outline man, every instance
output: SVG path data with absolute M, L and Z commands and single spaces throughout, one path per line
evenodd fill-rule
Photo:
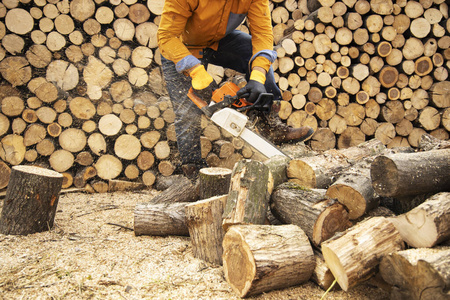
M 213 78 L 205 71 L 205 65 L 210 63 L 232 69 L 247 75 L 247 85 L 236 93 L 253 103 L 261 93 L 268 92 L 273 94 L 275 100 L 281 99 L 281 93 L 276 84 L 271 64 L 276 60 L 276 53 L 273 49 L 273 41 L 272 26 L 268 0 L 166 0 L 158 30 L 158 42 L 162 57 L 162 67 L 168 90 L 175 112 L 175 128 L 183 171 L 188 177 L 195 176 L 199 169 L 207 165 L 201 157 L 200 140 L 201 131 L 200 122 L 202 113 L 187 95 L 191 86 L 197 95 L 209 102 L 215 84 Z M 294 141 L 301 141 L 312 135 L 313 131 L 310 127 L 293 128 L 287 126 L 278 119 L 273 118 L 274 111 L 271 117 L 260 115 L 262 121 L 259 130 L 267 138 L 275 143 Z M 249 26 L 251 35 L 235 30 L 247 17 Z

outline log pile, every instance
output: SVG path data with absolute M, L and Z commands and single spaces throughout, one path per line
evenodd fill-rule
M 298 184 L 298 179 L 288 177 L 290 168 L 301 159 L 288 159 L 281 157 L 273 157 L 263 162 L 248 159 L 239 161 L 231 171 L 223 168 L 202 168 L 197 194 L 210 198 L 186 201 L 185 194 L 174 194 L 171 188 L 184 180 L 180 178 L 163 192 L 148 203 L 135 205 L 135 235 L 186 235 L 187 229 L 191 240 L 194 256 L 214 265 L 223 265 L 224 275 L 234 292 L 243 297 L 300 284 L 310 280 L 325 290 L 330 288 L 335 280 L 344 291 L 367 282 L 387 290 L 394 299 L 420 299 L 425 292 L 430 299 L 445 299 L 449 297 L 448 273 L 450 253 L 446 245 L 450 240 L 450 159 L 450 144 L 427 134 L 421 138 L 417 151 L 411 148 L 388 149 L 380 141 L 372 140 L 334 153 L 333 159 L 340 158 L 342 167 L 319 172 L 329 184 L 318 189 Z M 209 194 L 213 181 L 221 183 L 220 193 L 224 193 L 222 185 L 228 185 L 228 191 L 221 195 Z M 311 165 L 324 159 L 324 154 L 317 154 L 302 158 Z M 406 213 L 395 210 L 397 201 L 410 208 Z
M 413 1 L 317 0 L 310 0 L 306 2 L 310 13 L 304 16 L 291 6 L 277 7 L 272 12 L 278 56 L 277 65 L 278 84 L 284 92 L 284 117 L 289 125 L 299 126 L 303 124 L 311 125 L 317 130 L 310 143 L 315 150 L 339 149 L 359 144 L 373 136 L 389 147 L 402 146 L 417 147 L 420 136 L 426 131 L 441 139 L 449 139 L 449 125 L 448 121 L 449 107 L 448 93 L 450 85 L 448 78 L 449 67 L 450 25 L 448 18 L 448 4 L 442 0 L 434 1 Z
M 160 56 L 155 37 L 164 1 L 147 1 L 147 5 L 134 1 L 58 0 L 52 1 L 14 1 L 0 4 L 0 71 L 2 80 L 0 86 L 0 175 L 0 188 L 6 187 L 12 166 L 21 164 L 40 165 L 62 173 L 64 177 L 63 188 L 75 187 L 97 192 L 106 191 L 110 180 L 120 179 L 153 186 L 158 175 L 168 176 L 174 173 L 179 162 L 173 123 L 174 114 L 165 89 L 160 67 Z M 308 143 L 316 151 L 348 148 L 375 137 L 389 147 L 409 145 L 416 148 L 421 135 L 426 132 L 443 140 L 449 137 L 450 119 L 448 74 L 450 53 L 448 6 L 443 0 L 425 1 L 384 1 L 346 0 L 293 1 L 273 0 L 271 6 L 275 42 L 278 58 L 274 64 L 277 82 L 284 94 L 279 117 L 293 127 L 310 125 L 317 131 Z M 202 154 L 210 166 L 231 168 L 241 159 L 265 160 L 260 154 L 239 139 L 234 138 L 205 119 L 203 123 Z M 239 81 L 236 72 L 211 65 L 207 68 L 218 83 L 229 80 Z M 239 29 L 248 32 L 248 24 L 244 23 Z

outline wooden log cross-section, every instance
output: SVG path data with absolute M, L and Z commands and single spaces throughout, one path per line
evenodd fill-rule
M 430 248 L 440 243 L 450 239 L 450 192 L 441 192 L 430 197 L 423 203 L 409 211 L 389 219 L 393 223 L 405 242 L 409 245 L 416 248 L 426 247 Z
M 322 243 L 322 253 L 326 263 L 335 277 L 341 288 L 345 291 L 354 286 L 370 278 L 376 271 L 382 256 L 400 250 L 404 249 L 404 243 L 400 235 L 394 226 L 387 218 L 381 217 L 372 217 L 361 222 L 345 231 L 342 235 L 338 235 Z
M 48 169 L 31 166 L 14 166 L 11 171 L 10 180 L 7 189 L 0 221 L 0 233 L 5 234 L 24 235 L 48 230 L 53 227 L 58 201 L 63 179 L 63 176 L 59 173 Z
M 223 243 L 223 263 L 225 278 L 235 292 L 241 297 L 245 297 L 276 289 L 284 288 L 300 284 L 309 280 L 314 270 L 315 262 L 313 250 L 306 235 L 301 228 L 295 225 L 232 225 L 225 235 Z
M 348 213 L 344 206 L 335 200 L 326 197 L 326 189 L 306 189 L 294 183 L 287 182 L 280 185 L 274 192 L 271 198 L 270 208 L 273 213 L 278 219 L 284 223 L 300 226 L 305 232 L 313 244 L 318 246 L 324 241 L 332 237 L 335 233 L 347 229 L 351 224 L 349 221 Z

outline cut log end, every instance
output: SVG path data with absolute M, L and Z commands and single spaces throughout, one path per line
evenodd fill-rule
M 249 246 L 243 239 L 240 233 L 231 229 L 227 232 L 226 241 L 223 242 L 227 250 L 224 254 L 224 258 L 223 265 L 227 280 L 230 284 L 234 292 L 238 294 L 241 298 L 246 295 L 251 287 L 251 285 L 256 273 L 256 267 L 254 258 Z M 238 272 L 234 270 L 239 270 Z

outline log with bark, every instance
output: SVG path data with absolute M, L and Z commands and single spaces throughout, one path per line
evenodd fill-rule
M 156 204 L 161 203 L 190 202 L 193 202 L 199 199 L 199 182 L 193 182 L 186 177 L 182 176 L 175 182 L 162 192 L 160 193 L 150 200 L 150 203 Z
M 229 190 L 230 182 L 231 178 L 232 170 L 224 168 L 217 168 L 211 167 L 209 168 L 203 168 L 199 170 L 199 199 L 207 199 L 216 196 L 228 194 Z
M 442 192 L 434 195 L 429 198 L 423 203 L 409 211 L 396 217 L 390 218 L 390 220 L 395 226 L 406 243 L 411 246 L 416 248 L 427 247 L 432 247 L 449 239 L 450 237 L 450 193 L 446 192 Z
M 150 203 L 139 203 L 135 206 L 134 213 L 134 232 L 136 236 L 143 235 L 154 235 L 161 236 L 172 235 L 189 236 L 189 231 L 186 222 L 186 217 L 185 206 L 190 202 L 178 202 L 176 203 L 160 203 L 156 204 Z
M 395 252 L 388 254 L 382 258 L 379 268 L 382 278 L 388 283 L 392 285 L 391 294 L 391 299 L 411 299 L 415 300 L 424 299 L 449 299 L 450 279 L 449 273 L 450 267 L 450 247 L 438 247 L 436 248 L 425 248 L 411 249 Z
M 382 256 L 400 250 L 404 249 L 404 243 L 400 235 L 391 222 L 387 219 L 383 217 L 374 217 L 365 220 L 350 228 L 341 234 L 337 235 L 326 242 L 322 243 L 322 252 L 326 263 L 335 277 L 341 288 L 346 291 L 371 277 L 376 271 Z
M 222 215 L 227 199 L 227 195 L 220 196 L 215 196 L 186 205 L 186 221 L 189 233 L 191 239 L 194 257 L 198 258 L 210 263 L 218 265 L 222 265 L 222 256 L 223 252 L 222 243 L 224 235 L 225 234 L 222 225 Z
M 303 283 L 310 279 L 314 269 L 315 261 L 312 248 L 305 233 L 296 225 L 234 225 L 229 228 L 223 240 L 223 263 L 225 278 L 235 293 L 241 297 L 247 297 L 275 289 L 285 288 Z
M 11 171 L 10 179 L 6 193 L 0 221 L 0 233 L 5 234 L 23 235 L 50 230 L 53 226 L 60 192 L 63 179 L 62 175 L 52 170 L 31 166 L 14 166 Z
M 348 216 L 348 213 L 344 206 L 335 200 L 326 197 L 326 189 L 306 189 L 294 183 L 283 183 L 274 192 L 271 198 L 270 208 L 276 218 L 284 223 L 297 225 L 303 229 L 313 244 L 318 246 L 323 242 L 330 238 L 336 233 L 344 230 L 351 226 Z
M 235 166 L 231 176 L 229 193 L 223 216 L 223 226 L 226 231 L 229 226 L 237 224 L 263 224 L 266 220 L 266 214 L 270 197 L 268 189 L 269 185 L 269 168 L 261 162 L 250 160 L 240 160 Z
M 319 188 L 326 189 L 332 184 L 345 169 L 351 166 L 354 162 L 363 158 L 375 155 L 381 153 L 385 148 L 383 144 L 377 139 L 373 139 L 371 140 L 360 144 L 360 145 L 340 150 L 334 150 L 334 149 L 326 151 L 322 154 L 298 159 L 294 159 L 290 161 L 287 169 L 287 174 L 291 181 L 303 186 L 310 188 Z
M 400 153 L 388 155 L 382 155 L 376 158 L 372 164 L 370 173 L 374 190 L 381 196 L 393 197 L 417 195 L 432 192 L 449 191 L 450 187 L 450 178 L 448 175 L 450 172 L 450 149 L 444 149 L 413 153 Z

